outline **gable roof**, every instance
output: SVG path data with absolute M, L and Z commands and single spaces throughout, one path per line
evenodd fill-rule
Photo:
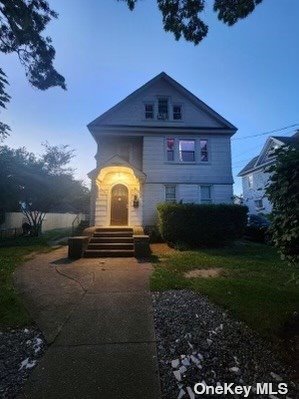
M 253 169 L 257 160 L 258 160 L 259 156 L 255 156 L 254 158 L 249 161 L 246 165 L 238 174 L 238 176 L 243 176 L 241 175 L 247 174 L 245 173 Z
M 293 135 L 289 137 L 281 136 L 270 136 L 266 141 L 259 155 L 252 158 L 238 174 L 239 178 L 245 175 L 249 172 L 259 168 L 267 164 L 267 165 L 274 161 L 275 159 L 270 160 L 267 162 L 260 162 L 263 158 L 264 155 L 267 151 L 272 141 L 278 141 L 283 145 L 288 145 L 299 144 L 299 131 L 295 131 L 297 132 Z
M 146 174 L 128 162 L 118 155 L 114 155 L 111 157 L 102 164 L 88 173 L 88 177 L 91 178 L 95 177 L 98 174 L 101 169 L 102 171 L 105 167 L 114 166 L 123 166 L 133 170 L 135 176 L 139 178 L 140 180 L 145 181 L 146 178 Z
M 97 127 L 104 126 L 104 119 L 109 116 L 114 112 L 124 105 L 129 101 L 133 99 L 140 94 L 148 89 L 153 85 L 160 80 L 164 80 L 171 86 L 192 102 L 195 106 L 199 108 L 206 113 L 215 120 L 223 126 L 221 127 L 231 130 L 234 132 L 238 129 L 201 100 L 188 90 L 164 72 L 162 72 L 133 92 L 94 120 L 87 125 L 88 129 L 93 133 L 93 128 Z

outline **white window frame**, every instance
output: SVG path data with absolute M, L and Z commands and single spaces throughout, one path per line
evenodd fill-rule
M 170 108 L 170 98 L 167 96 L 162 96 L 162 95 L 157 97 L 157 119 L 160 120 L 169 120 L 170 118 L 170 112 L 169 114 Z M 167 114 L 165 118 L 164 119 L 159 117 L 160 114 L 159 109 L 159 101 L 161 100 L 166 100 L 167 102 Z
M 212 204 L 213 202 L 213 186 L 210 184 L 202 184 L 199 186 L 200 196 L 200 203 L 203 204 Z M 202 188 L 205 188 L 203 187 L 207 187 L 209 188 L 209 192 L 210 196 L 211 197 L 202 199 Z
M 146 120 L 150 120 L 150 121 L 155 119 L 155 106 L 153 101 L 145 101 L 144 104 L 144 119 Z M 146 118 L 146 112 L 147 114 L 146 107 L 147 106 L 149 106 L 147 105 L 152 106 L 153 109 L 152 114 L 152 118 Z
M 178 122 L 176 121 L 181 121 L 183 118 L 183 111 L 182 113 L 183 108 L 182 104 L 178 103 L 173 103 L 172 106 L 172 117 L 173 121 Z M 174 110 L 175 107 L 179 107 L 180 109 L 180 116 L 182 116 L 178 119 L 175 119 L 174 116 L 175 113 Z
M 183 136 L 178 136 L 166 135 L 164 142 L 164 159 L 165 163 L 186 164 L 211 165 L 211 157 L 210 140 L 206 138 L 200 138 L 192 136 L 188 136 L 182 137 Z M 180 160 L 179 143 L 181 141 L 195 141 L 195 157 L 194 161 L 184 161 Z M 174 147 L 174 161 L 169 161 L 167 157 L 167 139 L 173 139 L 175 144 Z M 200 142 L 203 140 L 207 141 L 208 161 L 201 161 L 201 153 Z
M 253 174 L 249 174 L 247 177 L 247 180 L 248 188 L 251 189 L 253 188 Z
M 170 203 L 176 203 L 177 201 L 177 186 L 174 184 L 165 184 L 164 188 L 164 192 L 165 202 Z M 168 199 L 167 196 L 167 188 L 174 188 L 174 197 L 172 199 Z
M 197 141 L 196 139 L 182 138 L 178 138 L 178 159 L 180 163 L 187 164 L 191 163 L 192 164 L 196 163 L 197 157 L 196 158 L 197 146 Z M 194 160 L 188 161 L 184 161 L 186 160 L 181 159 L 180 145 L 181 144 L 179 143 L 183 141 L 189 141 L 189 142 L 193 141 L 194 143 Z

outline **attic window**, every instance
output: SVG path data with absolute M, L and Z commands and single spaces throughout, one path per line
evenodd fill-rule
M 279 146 L 276 144 L 274 145 L 272 145 L 272 146 L 269 150 L 267 154 L 267 159 L 272 159 L 275 155 L 275 151 L 277 150 Z
M 168 99 L 166 98 L 159 98 L 158 101 L 158 116 L 157 114 L 158 119 L 165 120 L 169 119 L 168 118 Z
M 153 104 L 149 103 L 148 103 L 146 104 L 145 105 L 145 118 L 148 119 L 153 119 L 154 117 L 154 108 Z
M 174 105 L 173 108 L 173 119 L 176 120 L 180 120 L 182 119 L 181 110 L 181 106 L 179 105 Z

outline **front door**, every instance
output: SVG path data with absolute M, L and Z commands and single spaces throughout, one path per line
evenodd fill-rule
M 128 225 L 128 191 L 127 187 L 121 184 L 117 184 L 112 188 L 111 197 L 111 225 L 118 226 L 124 226 Z

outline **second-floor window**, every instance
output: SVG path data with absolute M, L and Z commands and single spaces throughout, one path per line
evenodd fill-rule
M 158 119 L 168 119 L 168 98 L 159 98 L 158 101 Z
M 249 189 L 253 188 L 253 175 L 251 174 L 252 175 L 248 175 L 248 188 L 251 188 Z
M 195 140 L 179 140 L 179 160 L 182 162 L 195 162 Z
M 208 148 L 208 144 L 207 140 L 200 140 L 200 158 L 201 162 L 208 162 L 209 160 Z
M 167 161 L 174 161 L 175 151 L 175 140 L 172 138 L 168 138 L 166 142 L 166 146 L 167 146 L 166 150 L 167 154 Z

